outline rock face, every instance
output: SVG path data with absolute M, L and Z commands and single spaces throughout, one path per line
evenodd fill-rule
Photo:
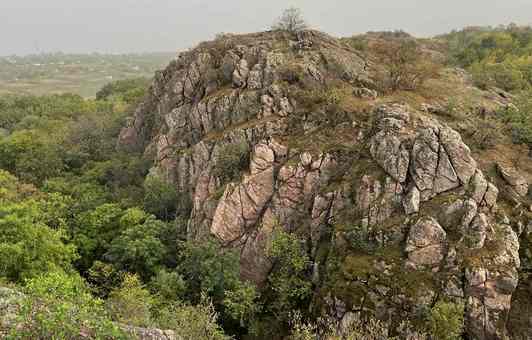
M 507 184 L 509 190 L 514 197 L 518 196 L 522 197 L 527 195 L 528 191 L 528 183 L 526 179 L 513 168 L 504 165 L 498 162 L 497 168 L 502 177 Z
M 411 227 L 407 238 L 405 250 L 408 255 L 408 265 L 409 265 L 415 268 L 425 266 L 433 266 L 437 265 L 443 260 L 445 253 L 446 233 L 436 220 L 431 218 L 427 219 L 421 219 Z
M 13 325 L 16 321 L 19 305 L 23 298 L 23 295 L 11 289 L 4 287 L 0 287 L 0 337 L 7 336 L 9 332 Z
M 275 229 L 300 235 L 314 261 L 314 269 L 309 272 L 319 273 L 325 266 L 317 254 L 334 251 L 347 258 L 344 260 L 356 263 L 357 255 L 345 255 L 353 250 L 348 246 L 354 241 L 382 250 L 383 257 L 376 257 L 366 265 L 344 270 L 345 284 L 337 291 L 328 292 L 332 300 L 342 302 L 345 312 L 370 312 L 385 319 L 394 313 L 421 314 L 421 308 L 428 308 L 439 298 L 465 303 L 466 330 L 471 338 L 500 339 L 504 334 L 511 298 L 517 285 L 517 272 L 520 265 L 518 235 L 496 215 L 499 188 L 492 177 L 487 177 L 456 130 L 403 104 L 374 105 L 368 121 L 343 121 L 326 138 L 342 147 L 330 148 L 319 144 L 320 121 L 314 117 L 322 112 L 327 121 L 327 111 L 306 112 L 308 104 L 298 91 L 289 91 L 304 81 L 306 87 L 327 90 L 326 79 L 340 79 L 352 88 L 353 97 L 375 100 L 375 93 L 370 90 L 375 69 L 355 51 L 350 50 L 335 39 L 311 30 L 289 38 L 273 32 L 234 37 L 200 45 L 198 48 L 180 55 L 167 69 L 157 74 L 146 100 L 121 132 L 120 146 L 142 150 L 155 161 L 152 173 L 162 176 L 177 188 L 189 209 L 184 209 L 182 216 L 188 219 L 188 236 L 196 239 L 213 235 L 227 247 L 235 247 L 241 251 L 241 277 L 260 285 L 266 281 L 273 265 L 267 255 L 267 248 Z M 235 146 L 243 145 L 250 161 L 239 177 L 222 176 L 225 170 L 221 165 Z M 521 199 L 528 191 L 528 183 L 505 168 L 499 168 L 500 175 Z M 423 277 L 415 293 L 407 287 Z M 322 284 L 317 274 L 313 280 L 318 292 Z M 351 228 L 364 231 L 358 234 L 344 230 Z M 364 276 L 354 269 L 364 267 Z
M 136 339 L 143 340 L 181 340 L 182 338 L 170 330 L 150 329 L 137 327 L 127 326 L 123 325 L 125 326 L 121 326 L 122 329 Z

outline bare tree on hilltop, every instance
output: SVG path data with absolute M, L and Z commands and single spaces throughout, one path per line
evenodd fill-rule
M 301 9 L 294 7 L 292 7 L 285 10 L 281 16 L 275 22 L 272 27 L 273 30 L 285 30 L 292 33 L 300 31 L 308 28 L 307 24 L 304 19 Z

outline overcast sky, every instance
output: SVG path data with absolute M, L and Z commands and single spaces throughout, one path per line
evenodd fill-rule
M 419 36 L 428 36 L 471 25 L 494 25 L 511 23 L 532 24 L 532 0 L 298 0 L 289 1 L 283 0 L 0 0 L 0 55 L 23 54 L 42 52 L 119 52 L 174 51 L 190 47 L 203 40 L 211 39 L 219 32 L 251 32 L 267 29 L 285 7 L 296 6 L 302 9 L 308 22 L 314 27 L 338 36 L 344 36 L 374 30 L 402 29 Z

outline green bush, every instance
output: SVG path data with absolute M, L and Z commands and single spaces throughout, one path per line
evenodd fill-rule
M 46 179 L 59 175 L 64 169 L 63 161 L 60 155 L 60 149 L 53 141 L 33 130 L 17 131 L 6 137 L 0 140 L 0 167 L 14 174 L 23 181 L 30 182 L 39 185 Z
M 82 213 L 76 216 L 76 222 L 71 232 L 72 234 L 73 242 L 76 246 L 80 255 L 80 259 L 77 263 L 77 267 L 82 271 L 88 270 L 96 260 L 102 260 L 110 245 L 113 240 L 123 229 L 119 222 L 125 211 L 115 204 L 104 204 L 93 209 Z
M 213 304 L 206 298 L 202 298 L 200 303 L 196 306 L 180 303 L 175 303 L 165 307 L 159 311 L 159 316 L 157 321 L 160 328 L 174 330 L 177 336 L 184 340 L 195 340 L 199 339 L 220 340 L 229 340 L 232 338 L 226 335 L 218 323 L 218 315 L 214 308 Z
M 482 89 L 486 89 L 490 87 L 499 87 L 506 91 L 514 91 L 523 89 L 528 87 L 527 80 L 522 72 L 516 66 L 509 62 L 498 63 L 480 62 L 472 65 L 470 69 L 475 85 Z
M 120 219 L 120 228 L 121 232 L 115 232 L 114 237 L 108 246 L 107 251 L 104 256 L 105 259 L 114 264 L 117 268 L 140 275 L 143 279 L 147 280 L 156 273 L 163 264 L 167 255 L 167 247 L 163 242 L 161 236 L 166 227 L 165 223 L 137 208 L 133 208 L 127 210 Z
M 348 240 L 349 240 L 352 248 L 356 251 L 367 254 L 373 254 L 377 250 L 377 246 L 371 243 L 368 228 L 358 225 L 351 228 L 346 235 Z
M 17 321 L 6 339 L 77 339 L 82 338 L 105 339 L 127 339 L 128 337 L 112 322 L 104 308 L 101 300 L 93 298 L 83 281 L 79 276 L 52 271 L 27 282 L 25 291 L 26 295 L 19 311 Z
M 494 86 L 510 91 L 517 91 L 528 89 L 532 84 L 532 58 L 530 58 L 530 48 L 532 40 L 532 28 L 527 26 L 508 25 L 494 28 L 489 27 L 469 28 L 442 36 L 443 40 L 447 42 L 448 52 L 451 63 L 468 69 L 472 74 L 476 85 L 482 88 Z
M 242 142 L 238 143 L 225 145 L 220 149 L 215 161 L 215 168 L 213 169 L 214 175 L 220 179 L 222 183 L 226 183 L 237 180 L 244 170 L 246 170 L 249 166 L 250 149 L 247 143 Z
M 532 146 L 532 94 L 529 90 L 528 92 L 524 92 L 519 95 L 516 101 L 516 106 L 509 108 L 503 112 L 504 119 L 511 125 L 514 142 L 526 144 Z
M 142 327 L 148 327 L 153 326 L 151 311 L 150 311 L 154 301 L 150 293 L 144 286 L 136 275 L 126 274 L 120 287 L 113 290 L 106 301 L 106 305 L 110 315 L 114 321 L 131 326 Z
M 431 310 L 430 317 L 430 330 L 432 335 L 438 340 L 454 340 L 461 339 L 464 326 L 464 305 L 456 303 L 442 301 L 438 301 Z
M 168 271 L 165 269 L 160 269 L 157 273 L 151 280 L 150 285 L 151 290 L 163 304 L 165 303 L 179 301 L 183 299 L 186 292 L 187 284 L 183 278 L 180 274 L 176 272 Z
M 289 318 L 289 314 L 293 311 L 300 310 L 304 310 L 309 298 L 311 294 L 311 282 L 309 279 L 309 271 L 311 263 L 303 243 L 295 235 L 287 233 L 281 230 L 276 230 L 268 251 L 269 258 L 274 263 L 274 267 L 268 278 L 268 284 L 269 296 L 267 307 L 279 321 L 286 322 Z
M 202 294 L 209 296 L 215 304 L 222 304 L 226 289 L 230 289 L 236 286 L 240 283 L 239 276 L 239 258 L 238 254 L 235 250 L 225 249 L 215 240 L 203 240 L 201 241 L 194 241 L 182 242 L 179 246 L 180 250 L 179 254 L 177 270 L 186 282 L 186 299 L 196 304 L 200 301 Z

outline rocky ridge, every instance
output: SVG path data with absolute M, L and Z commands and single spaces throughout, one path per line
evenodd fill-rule
M 526 205 L 530 198 L 528 180 L 515 169 L 500 164 L 495 178 L 480 167 L 459 133 L 448 124 L 413 107 L 395 102 L 380 102 L 374 89 L 379 67 L 366 56 L 331 37 L 315 31 L 303 31 L 294 36 L 281 32 L 224 37 L 182 54 L 163 71 L 156 74 L 150 93 L 120 135 L 120 147 L 140 150 L 155 161 L 150 175 L 163 178 L 181 193 L 180 211 L 188 220 L 188 237 L 198 239 L 212 234 L 226 246 L 238 248 L 241 253 L 241 276 L 261 286 L 266 280 L 273 264 L 267 253 L 268 245 L 277 228 L 298 235 L 305 242 L 314 261 L 316 300 L 326 314 L 338 315 L 337 305 L 343 305 L 342 319 L 355 312 L 370 312 L 385 320 L 404 313 L 413 315 L 443 298 L 465 304 L 466 331 L 474 339 L 498 339 L 504 337 L 513 294 L 518 284 L 520 261 L 519 236 L 530 222 L 525 215 L 513 220 L 499 205 L 501 189 L 508 194 L 514 204 Z M 355 108 L 332 126 L 330 106 L 308 109 L 304 93 L 328 92 L 339 84 L 356 102 L 365 104 L 364 109 Z M 325 245 L 327 254 L 342 254 L 347 264 L 350 260 L 367 261 L 361 273 L 356 266 L 345 269 L 343 275 L 326 290 L 327 275 L 321 250 Z M 249 158 L 249 166 L 228 180 L 223 174 L 227 164 L 224 160 L 234 146 Z M 351 248 L 353 237 L 380 251 L 368 257 Z M 322 135 L 338 144 L 333 148 L 320 145 Z M 339 106 L 334 113 L 347 111 Z

